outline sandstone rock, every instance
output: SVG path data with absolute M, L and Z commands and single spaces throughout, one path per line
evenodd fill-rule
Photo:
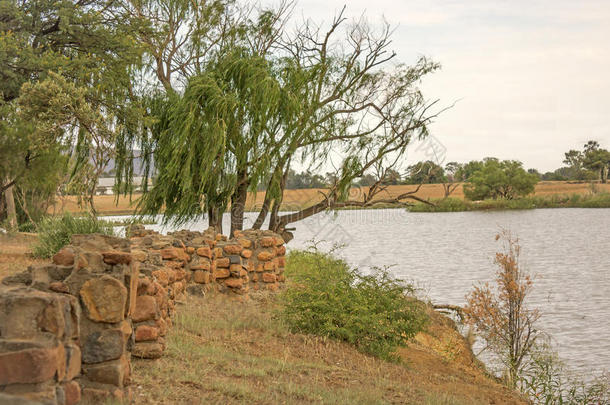
M 226 278 L 230 276 L 230 272 L 229 269 L 222 268 L 220 269 L 216 269 L 213 274 L 213 276 L 215 279 L 219 279 Z
M 277 237 L 274 237 L 274 242 L 276 246 L 281 246 L 285 244 L 285 242 L 283 238 L 279 237 L 275 236 Z
M 186 251 L 187 253 L 193 255 L 191 254 L 195 253 L 195 248 L 191 246 L 190 246 L 186 248 Z
M 117 251 L 107 251 L 102 253 L 104 263 L 112 265 L 123 264 L 130 264 L 132 259 L 131 254 L 129 253 Z
M 164 351 L 164 347 L 161 343 L 153 342 L 140 342 L 135 344 L 132 352 L 132 356 L 143 358 L 153 359 L 161 357 Z
M 147 325 L 141 325 L 136 327 L 135 334 L 135 342 L 148 341 L 153 341 L 158 338 L 160 334 L 160 330 L 155 327 Z
M 186 290 L 190 295 L 202 297 L 205 296 L 205 291 L 203 286 L 201 285 L 190 285 L 186 287 Z
M 136 308 L 132 316 L 132 320 L 135 322 L 140 322 L 148 320 L 158 319 L 160 315 L 158 306 L 157 301 L 154 296 L 146 296 L 138 296 L 136 302 Z
M 64 266 L 71 266 L 74 264 L 75 256 L 74 250 L 70 248 L 64 247 L 58 252 L 53 256 L 52 260 L 54 264 Z
M 280 267 L 285 267 L 286 265 L 286 258 L 283 256 L 277 258 L 277 265 Z
M 210 248 L 211 247 L 205 246 L 197 249 L 196 252 L 198 256 L 205 257 L 211 259 L 212 257 L 212 252 Z
M 264 237 L 260 239 L 260 245 L 263 247 L 271 247 L 275 245 L 275 239 L 272 237 Z
M 127 289 L 121 282 L 114 278 L 105 275 L 100 278 L 91 279 L 84 283 L 80 291 L 81 298 L 87 309 L 89 319 L 99 322 L 114 323 L 119 322 L 124 319 L 124 315 L 127 298 Z
M 41 405 L 43 403 L 19 396 L 11 395 L 0 392 L 0 404 L 21 405 Z
M 64 283 L 59 281 L 54 281 L 56 282 L 52 282 L 48 285 L 50 290 L 55 292 L 69 294 L 70 292 L 68 285 Z
M 243 280 L 240 278 L 228 278 L 227 280 L 226 278 L 225 284 L 227 287 L 236 288 L 241 288 L 243 285 Z
M 80 374 L 81 368 L 81 351 L 78 345 L 73 343 L 69 343 L 65 345 L 66 363 L 66 367 L 65 380 L 72 380 Z
M 147 260 L 148 256 L 148 255 L 145 251 L 139 250 L 132 250 L 131 252 L 132 260 L 143 262 Z
M 257 258 L 260 261 L 268 261 L 273 259 L 274 258 L 274 254 L 268 251 L 262 251 L 258 253 Z
M 241 256 L 247 259 L 251 257 L 253 253 L 252 251 L 248 249 L 245 249 L 241 252 Z
M 252 241 L 248 239 L 243 238 L 239 238 L 241 239 L 238 239 L 238 242 L 242 247 L 247 249 L 251 247 L 252 245 Z
M 130 365 L 127 356 L 123 356 L 120 358 L 110 362 L 106 362 L 101 364 L 87 365 L 84 366 L 83 371 L 88 380 L 98 383 L 106 384 L 110 384 L 120 388 L 124 387 L 129 382 L 130 372 Z
M 123 335 L 122 331 L 119 329 L 107 329 L 100 332 L 94 332 L 85 338 L 82 344 L 82 359 L 83 363 L 91 364 L 103 362 L 111 360 L 118 359 L 125 351 Z
M 210 276 L 209 272 L 205 272 L 200 270 L 198 270 L 193 273 L 193 281 L 197 283 L 204 284 L 206 284 L 210 282 Z
M 262 277 L 263 282 L 268 283 L 275 283 L 277 279 L 276 275 L 272 273 L 264 273 L 263 272 Z
M 63 403 L 66 405 L 74 405 L 80 402 L 81 398 L 81 389 L 79 384 L 75 381 L 68 381 L 63 384 L 62 387 L 64 391 L 65 402 Z
M 191 263 L 190 268 L 192 270 L 205 270 L 209 271 L 211 268 L 211 263 L 204 259 L 200 260 L 193 263 Z
M 279 287 L 277 283 L 268 283 L 270 284 L 265 284 L 268 290 L 274 291 L 274 292 L 278 291 Z
M 61 345 L 50 341 L 46 343 L 41 343 L 30 341 L 21 341 L 17 340 L 9 341 L 4 341 L 0 340 L 0 386 L 4 385 L 20 383 L 40 383 L 52 379 L 58 371 L 58 365 L 66 360 L 60 356 L 65 353 Z
M 239 255 L 243 249 L 242 245 L 236 244 L 230 244 L 224 246 L 223 250 L 226 254 L 231 255 Z
M 269 262 L 265 262 L 263 268 L 264 266 L 264 270 L 266 270 L 271 271 L 276 269 L 276 263 L 272 261 L 267 261 Z
M 277 247 L 276 252 L 276 253 L 278 256 L 282 256 L 285 255 L 286 251 L 286 247 L 284 246 Z

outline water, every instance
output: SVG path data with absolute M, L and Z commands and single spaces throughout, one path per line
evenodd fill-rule
M 494 273 L 493 257 L 502 247 L 493 237 L 502 229 L 507 229 L 519 237 L 522 247 L 521 260 L 536 280 L 529 304 L 541 310 L 540 327 L 552 337 L 560 356 L 573 370 L 583 375 L 610 369 L 610 209 L 547 209 L 519 211 L 443 213 L 408 213 L 402 209 L 345 211 L 318 215 L 296 223 L 295 239 L 288 244 L 289 248 L 306 248 L 314 238 L 323 250 L 338 244 L 345 246 L 335 252 L 365 272 L 372 266 L 391 266 L 391 271 L 397 276 L 413 282 L 435 303 L 463 305 L 467 294 L 475 283 L 493 281 Z M 198 221 L 179 228 L 207 229 L 206 221 Z M 162 232 L 173 230 L 157 225 L 147 225 Z M 248 214 L 246 226 L 253 222 L 255 214 Z M 228 218 L 225 218 L 225 229 L 229 229 Z

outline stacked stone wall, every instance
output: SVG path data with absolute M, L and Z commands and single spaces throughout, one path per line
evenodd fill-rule
M 111 399 L 129 402 L 132 398 L 130 385 L 131 357 L 156 358 L 162 356 L 166 347 L 165 336 L 171 327 L 176 305 L 187 303 L 187 291 L 198 294 L 215 291 L 246 300 L 250 291 L 265 289 L 276 291 L 284 280 L 285 252 L 284 241 L 278 235 L 268 231 L 250 230 L 237 233 L 235 238 L 229 240 L 211 229 L 204 232 L 179 231 L 166 236 L 134 226 L 127 239 L 98 235 L 74 235 L 71 242 L 53 257 L 52 263 L 31 267 L 25 272 L 6 278 L 0 288 L 0 402 L 7 394 L 45 404 L 99 403 Z

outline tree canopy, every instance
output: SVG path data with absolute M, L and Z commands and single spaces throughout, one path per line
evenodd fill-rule
M 521 162 L 513 160 L 507 160 L 501 161 L 494 158 L 487 158 L 477 164 L 471 164 L 478 167 L 468 178 L 467 182 L 464 186 L 464 193 L 467 198 L 471 200 L 481 200 L 489 198 L 496 199 L 500 198 L 511 199 L 532 193 L 538 180 L 537 176 L 524 170 Z

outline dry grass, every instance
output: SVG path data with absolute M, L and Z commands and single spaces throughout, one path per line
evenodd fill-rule
M 44 260 L 34 258 L 31 254 L 31 245 L 36 239 L 35 235 L 23 233 L 17 233 L 19 234 L 0 235 L 0 280 L 9 275 L 23 271 L 30 265 L 44 262 Z
M 592 192 L 590 183 L 577 183 L 557 181 L 545 181 L 537 184 L 535 194 L 537 196 L 584 194 Z M 133 195 L 132 198 L 126 197 L 120 197 L 117 204 L 115 196 L 95 196 L 95 204 L 99 212 L 108 215 L 114 215 L 131 214 L 134 210 L 139 195 Z M 303 189 L 301 190 L 286 190 L 282 210 L 297 210 L 315 204 L 322 199 L 321 189 Z M 58 198 L 57 204 L 50 209 L 50 213 L 60 213 L 65 211 L 74 212 L 81 212 L 76 202 L 76 198 L 72 196 Z M 444 198 L 442 184 L 426 184 L 418 191 L 417 196 L 426 199 Z M 379 194 L 378 198 L 390 198 L 415 189 L 414 185 L 391 186 L 383 193 Z M 247 210 L 257 210 L 262 204 L 264 197 L 264 192 L 249 195 L 246 206 Z M 361 193 L 368 191 L 366 187 L 361 189 L 355 188 L 350 192 L 352 198 L 357 199 L 362 198 Z M 600 192 L 610 192 L 610 184 L 596 184 L 596 189 Z M 458 187 L 453 193 L 452 197 L 464 199 L 462 187 Z
M 135 360 L 134 365 L 135 403 L 148 404 L 193 404 L 208 403 L 231 404 L 273 404 L 277 403 L 300 404 L 318 403 L 327 404 L 485 404 L 493 403 L 514 404 L 523 403 L 506 389 L 485 376 L 473 362 L 470 352 L 463 339 L 450 325 L 444 317 L 434 314 L 429 334 L 421 334 L 410 347 L 401 351 L 404 364 L 392 364 L 362 354 L 349 345 L 317 337 L 290 333 L 271 316 L 274 304 L 273 299 L 261 295 L 242 303 L 215 296 L 206 298 L 190 298 L 187 305 L 179 308 L 174 327 L 168 337 L 168 350 L 164 357 L 157 360 Z

